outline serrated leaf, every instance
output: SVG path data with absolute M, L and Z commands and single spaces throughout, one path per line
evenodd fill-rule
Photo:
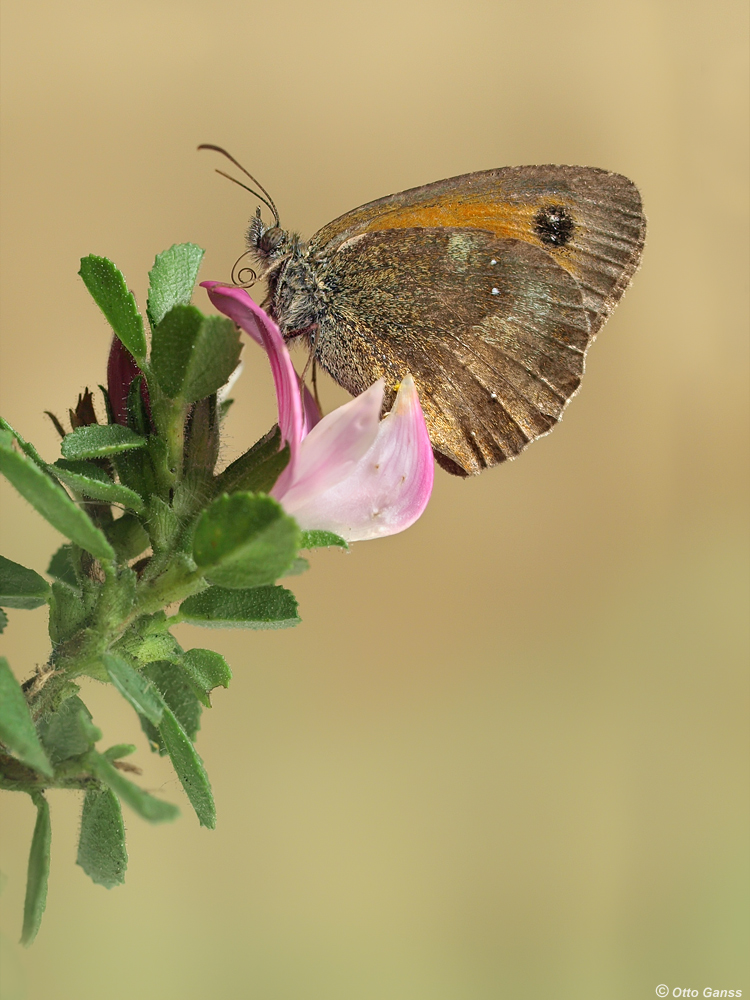
M 108 259 L 94 255 L 89 255 L 81 260 L 80 275 L 89 291 L 123 345 L 139 362 L 145 359 L 147 347 L 142 318 L 138 310 L 133 294 L 128 288 L 124 277 L 117 267 Z
M 37 816 L 33 834 L 29 856 L 22 936 L 21 943 L 27 947 L 34 941 L 39 929 L 46 904 L 50 863 L 51 829 L 49 806 L 44 796 L 34 792 L 31 797 L 37 809 Z
M 42 720 L 39 725 L 39 735 L 52 763 L 56 765 L 63 761 L 87 753 L 92 747 L 95 741 L 92 737 L 90 712 L 80 698 L 74 695 L 62 702 L 57 710 Z M 90 724 L 85 726 L 84 720 Z
M 25 455 L 17 453 L 12 447 L 9 434 L 0 430 L 0 470 L 26 500 L 54 527 L 64 535 L 99 559 L 112 560 L 115 554 L 104 535 L 91 521 L 86 514 L 48 474 L 40 469 L 36 463 Z
M 216 820 L 215 807 L 211 787 L 202 761 L 183 728 L 170 710 L 166 708 L 160 727 L 160 733 L 177 774 L 202 826 L 214 829 Z
M 117 424 L 105 425 L 94 424 L 76 429 L 65 437 L 60 445 L 64 458 L 74 460 L 97 458 L 119 454 L 123 452 L 147 447 L 148 440 L 130 429 Z
M 182 661 L 182 666 L 190 680 L 197 695 L 201 701 L 206 707 L 210 707 L 209 693 L 218 686 L 227 688 L 231 679 L 231 671 L 225 659 L 220 654 L 208 649 L 195 648 L 185 652 Z
M 83 806 L 77 858 L 77 863 L 94 882 L 109 889 L 124 883 L 128 860 L 125 842 L 125 830 L 119 800 L 110 789 L 91 789 L 86 792 Z
M 152 681 L 136 670 L 121 657 L 114 654 L 104 654 L 102 660 L 109 676 L 117 689 L 139 714 L 144 716 L 156 726 L 161 721 L 164 705 L 161 695 L 154 686 Z
M 180 810 L 172 804 L 156 798 L 127 779 L 102 755 L 92 751 L 88 758 L 88 764 L 95 776 L 112 790 L 125 803 L 147 821 L 155 823 L 175 820 Z
M 138 512 L 145 510 L 144 500 L 134 491 L 113 481 L 104 470 L 90 462 L 61 459 L 49 467 L 56 477 L 72 489 L 88 498 L 109 503 L 119 504 Z
M 154 328 L 175 305 L 189 305 L 198 273 L 205 251 L 193 243 L 175 244 L 167 250 L 157 255 L 149 276 L 148 315 L 151 324 Z
M 163 661 L 149 663 L 143 670 L 144 675 L 151 680 L 162 697 L 164 703 L 173 713 L 191 740 L 195 739 L 199 730 L 202 710 L 200 701 L 187 675 L 179 663 Z M 141 724 L 144 732 L 160 754 L 166 753 L 166 748 L 160 737 L 159 729 L 142 717 Z
M 34 609 L 48 602 L 50 592 L 49 584 L 36 572 L 1 556 L 0 557 L 0 605 L 7 608 Z
M 280 475 L 289 463 L 290 453 L 288 445 L 281 449 L 281 434 L 278 424 L 251 448 L 222 471 L 216 479 L 216 493 L 226 492 L 230 494 L 241 490 L 258 493 L 269 493 Z
M 47 776 L 52 776 L 53 771 L 33 723 L 23 691 L 14 676 L 5 657 L 0 657 L 0 740 L 12 755 L 22 762 Z
M 296 599 L 292 593 L 280 586 L 267 586 L 244 590 L 228 589 L 215 586 L 184 600 L 179 610 L 179 619 L 204 627 L 240 627 L 256 629 L 270 629 L 291 627 L 299 623 Z
M 237 365 L 241 348 L 238 330 L 230 320 L 217 316 L 204 317 L 195 307 L 177 305 L 169 312 L 155 329 L 153 335 L 151 359 L 155 375 L 163 392 L 171 399 L 179 399 L 187 403 L 194 402 L 212 394 L 225 384 Z
M 47 569 L 47 574 L 66 584 L 70 587 L 77 588 L 78 582 L 74 561 L 74 547 L 70 544 L 63 544 L 54 554 Z
M 303 530 L 301 533 L 300 549 L 305 550 L 333 546 L 348 549 L 348 543 L 341 537 L 329 531 L 315 530 Z
M 298 549 L 299 531 L 295 521 L 286 514 L 278 502 L 266 496 L 242 492 L 219 497 L 203 512 L 197 524 L 194 536 L 193 556 L 198 567 L 210 582 L 233 589 L 246 589 L 272 583 L 285 573 L 294 560 Z

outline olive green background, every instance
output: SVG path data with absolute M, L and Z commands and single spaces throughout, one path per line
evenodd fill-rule
M 104 381 L 108 331 L 77 276 L 79 257 L 92 252 L 115 259 L 144 305 L 147 272 L 157 251 L 189 239 L 208 249 L 201 277 L 227 280 L 255 202 L 212 172 L 219 158 L 194 151 L 199 142 L 223 143 L 270 188 L 285 225 L 308 236 L 334 216 L 373 198 L 450 175 L 509 164 L 560 162 L 602 166 L 633 177 L 642 191 L 650 226 L 642 270 L 591 352 L 583 388 L 559 427 L 515 462 L 466 483 L 439 473 L 426 515 L 403 535 L 314 555 L 311 573 L 292 581 L 304 621 L 296 630 L 272 633 L 179 631 L 183 643 L 215 646 L 228 657 L 236 677 L 205 715 L 198 745 L 214 783 L 218 830 L 200 830 L 168 765 L 151 755 L 132 712 L 114 692 L 92 683 L 84 694 L 110 743 L 136 739 L 143 784 L 184 806 L 177 824 L 155 828 L 126 813 L 130 862 L 126 886 L 107 892 L 74 865 L 80 803 L 71 794 L 51 793 L 54 837 L 48 910 L 37 942 L 28 953 L 17 947 L 33 809 L 26 797 L 5 795 L 1 843 L 3 996 L 86 1000 L 241 998 L 264 1000 L 589 1000 L 653 998 L 656 986 L 750 990 L 745 954 L 747 882 L 746 532 L 747 18 L 745 2 L 478 0 L 335 2 L 6 1 L 2 9 L 2 395 L 3 414 L 52 458 L 58 445 L 44 408 L 63 416 L 80 390 Z M 224 456 L 229 459 L 252 443 L 276 419 L 270 379 L 262 353 L 249 344 Z M 60 538 L 7 489 L 3 490 L 2 553 L 42 571 Z M 43 611 L 14 613 L 1 645 L 21 678 L 47 657 Z

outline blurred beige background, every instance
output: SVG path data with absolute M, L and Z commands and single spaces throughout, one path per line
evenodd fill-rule
M 227 279 L 255 202 L 213 173 L 214 156 L 194 152 L 199 142 L 223 143 L 270 188 L 286 225 L 308 235 L 340 213 L 383 194 L 460 173 L 509 164 L 556 162 L 597 165 L 630 175 L 642 190 L 650 227 L 643 269 L 591 352 L 583 389 L 559 428 L 512 464 L 465 483 L 440 474 L 426 515 L 405 535 L 356 545 L 350 555 L 317 552 L 309 575 L 292 581 L 304 621 L 295 631 L 256 634 L 182 629 L 182 642 L 214 646 L 228 657 L 236 678 L 205 716 L 198 744 L 216 788 L 217 831 L 200 830 L 169 767 L 150 754 L 131 710 L 112 692 L 92 683 L 84 694 L 109 742 L 137 740 L 144 784 L 186 807 L 176 825 L 154 828 L 126 813 L 131 864 L 126 885 L 107 893 L 74 865 L 79 805 L 70 794 L 52 793 L 53 853 L 48 912 L 31 952 L 17 947 L 33 809 L 28 799 L 4 795 L 0 868 L 9 877 L 1 898 L 5 997 L 63 1000 L 246 997 L 261 1000 L 588 1000 L 652 998 L 656 986 L 750 990 L 745 959 L 748 845 L 746 705 L 747 15 L 745 2 L 482 0 L 239 3 L 7 0 L 2 6 L 2 412 L 51 459 L 58 445 L 44 408 L 63 416 L 80 390 L 104 380 L 108 333 L 76 274 L 81 255 L 101 253 L 117 261 L 144 306 L 147 273 L 155 253 L 180 240 L 207 248 L 202 278 Z M 238 454 L 274 422 L 274 405 L 264 360 L 248 346 L 225 456 Z M 5 488 L 0 552 L 43 571 L 60 538 Z M 14 612 L 2 648 L 21 677 L 47 656 L 43 613 Z

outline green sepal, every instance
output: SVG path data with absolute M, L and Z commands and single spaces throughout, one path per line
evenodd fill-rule
M 156 256 L 154 264 L 149 274 L 149 286 L 147 314 L 152 327 L 157 326 L 171 309 L 178 305 L 188 305 L 190 301 L 204 253 L 203 249 L 191 243 L 176 244 Z
M 23 763 L 49 777 L 53 775 L 52 767 L 44 750 L 31 717 L 25 697 L 21 688 L 13 674 L 6 658 L 0 656 L 0 740 L 11 754 Z
M 182 666 L 192 685 L 197 697 L 205 707 L 210 707 L 210 691 L 219 686 L 227 688 L 232 676 L 230 668 L 223 656 L 211 650 L 199 648 L 195 648 L 184 652 L 182 660 Z
M 50 476 L 31 459 L 13 450 L 11 434 L 0 430 L 0 470 L 26 500 L 57 530 L 99 559 L 109 560 L 114 558 L 114 552 L 101 531 L 94 525 L 86 514 Z
M 53 764 L 57 765 L 65 760 L 80 756 L 91 750 L 96 740 L 92 738 L 95 734 L 92 730 L 91 715 L 87 707 L 77 695 L 71 695 L 53 713 L 45 717 L 39 724 L 39 732 L 41 740 Z
M 193 557 L 198 567 L 210 582 L 220 586 L 235 589 L 246 589 L 273 583 L 290 567 L 296 556 L 299 539 L 299 530 L 294 520 L 285 514 L 280 504 L 268 496 L 240 492 L 218 497 L 202 514 L 197 524 L 193 541 Z
M 120 561 L 128 561 L 135 558 L 143 552 L 150 544 L 149 536 L 136 516 L 127 513 L 112 522 L 106 527 L 106 535 L 113 547 Z
M 216 477 L 215 486 L 217 493 L 233 493 L 241 490 L 258 493 L 269 493 L 289 462 L 290 452 L 288 444 L 281 448 L 281 434 L 278 424 L 250 449 L 233 462 Z
M 148 440 L 127 427 L 116 424 L 101 425 L 93 424 L 75 429 L 61 441 L 61 450 L 64 458 L 72 460 L 82 460 L 117 455 L 123 452 L 147 447 Z
M 160 387 L 167 397 L 187 403 L 195 402 L 215 392 L 226 383 L 238 363 L 241 347 L 238 331 L 232 321 L 224 317 L 212 316 L 204 317 L 194 306 L 176 305 L 162 320 L 153 332 L 151 359 L 153 370 Z
M 113 481 L 105 471 L 91 462 L 60 459 L 49 467 L 56 477 L 72 489 L 90 499 L 120 505 L 141 513 L 145 508 L 144 500 L 134 491 Z
M 168 707 L 176 717 L 190 739 L 194 741 L 199 730 L 202 710 L 200 702 L 189 677 L 178 663 L 167 661 L 154 661 L 143 668 L 143 676 L 152 681 L 163 700 L 162 705 Z M 153 748 L 162 755 L 168 750 L 160 735 L 160 729 L 143 714 L 141 718 L 142 729 L 151 742 Z
M 169 625 L 165 613 L 161 611 L 149 616 L 143 616 L 133 623 L 117 644 L 117 648 L 144 664 L 159 660 L 180 661 L 182 656 L 182 650 L 176 640 L 168 631 Z
M 50 863 L 51 829 L 49 806 L 45 798 L 41 793 L 35 792 L 30 794 L 37 810 L 37 816 L 33 833 L 29 857 L 21 944 L 27 947 L 32 944 L 38 932 L 46 904 Z
M 156 823 L 174 820 L 179 813 L 179 809 L 172 804 L 156 798 L 124 777 L 104 755 L 91 751 L 87 757 L 87 763 L 92 773 L 103 783 L 116 793 L 118 797 L 143 818 L 152 823 Z
M 201 825 L 211 829 L 215 828 L 216 818 L 215 807 L 211 787 L 202 761 L 187 734 L 175 716 L 169 709 L 165 709 L 164 715 L 160 727 L 160 733 L 175 770 L 194 809 Z
M 78 558 L 73 545 L 66 543 L 57 550 L 52 557 L 46 573 L 73 588 L 77 588 L 79 584 L 78 575 L 76 569 Z
M 271 629 L 291 627 L 299 623 L 300 619 L 297 613 L 297 600 L 291 592 L 280 586 L 270 586 L 258 587 L 247 590 L 228 589 L 215 586 L 184 600 L 178 612 L 178 620 L 205 627 L 239 627 L 255 629 Z
M 34 609 L 48 602 L 50 595 L 50 586 L 39 574 L 0 555 L 0 606 L 7 608 L 28 609 Z
M 329 531 L 315 530 L 303 530 L 301 533 L 301 539 L 299 547 L 302 550 L 307 550 L 324 547 L 339 547 L 347 550 L 349 547 L 347 542 L 339 536 Z
M 119 800 L 110 789 L 87 789 L 83 805 L 77 857 L 77 863 L 94 882 L 109 889 L 124 883 L 128 860 L 125 842 L 125 830 Z
M 158 725 L 161 721 L 164 708 L 163 699 L 151 680 L 135 669 L 123 658 L 114 654 L 105 654 L 101 659 L 112 682 L 117 689 L 139 714 L 145 717 L 154 725 Z
M 142 318 L 138 310 L 133 294 L 128 288 L 124 277 L 117 267 L 108 259 L 93 254 L 81 259 L 81 266 L 79 272 L 87 288 L 121 342 L 137 361 L 143 361 L 146 356 L 147 347 Z
M 132 379 L 129 389 L 126 402 L 127 424 L 128 428 L 138 435 L 145 437 L 149 435 L 152 429 L 150 418 L 143 399 L 142 386 L 145 380 L 141 374 Z
M 184 472 L 185 476 L 199 477 L 209 481 L 218 457 L 220 439 L 216 397 L 214 393 L 197 402 L 189 413 L 185 427 Z

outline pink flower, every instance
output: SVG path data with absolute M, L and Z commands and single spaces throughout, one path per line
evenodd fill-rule
M 290 445 L 291 459 L 271 493 L 304 529 L 329 530 L 352 542 L 397 533 L 410 526 L 424 511 L 432 490 L 434 471 L 433 453 L 413 379 L 408 375 L 403 378 L 391 412 L 380 420 L 384 389 L 383 379 L 375 383 L 361 395 L 322 418 L 307 388 L 302 389 L 279 328 L 244 290 L 214 282 L 202 282 L 213 304 L 265 348 L 270 360 L 276 390 L 282 439 Z

